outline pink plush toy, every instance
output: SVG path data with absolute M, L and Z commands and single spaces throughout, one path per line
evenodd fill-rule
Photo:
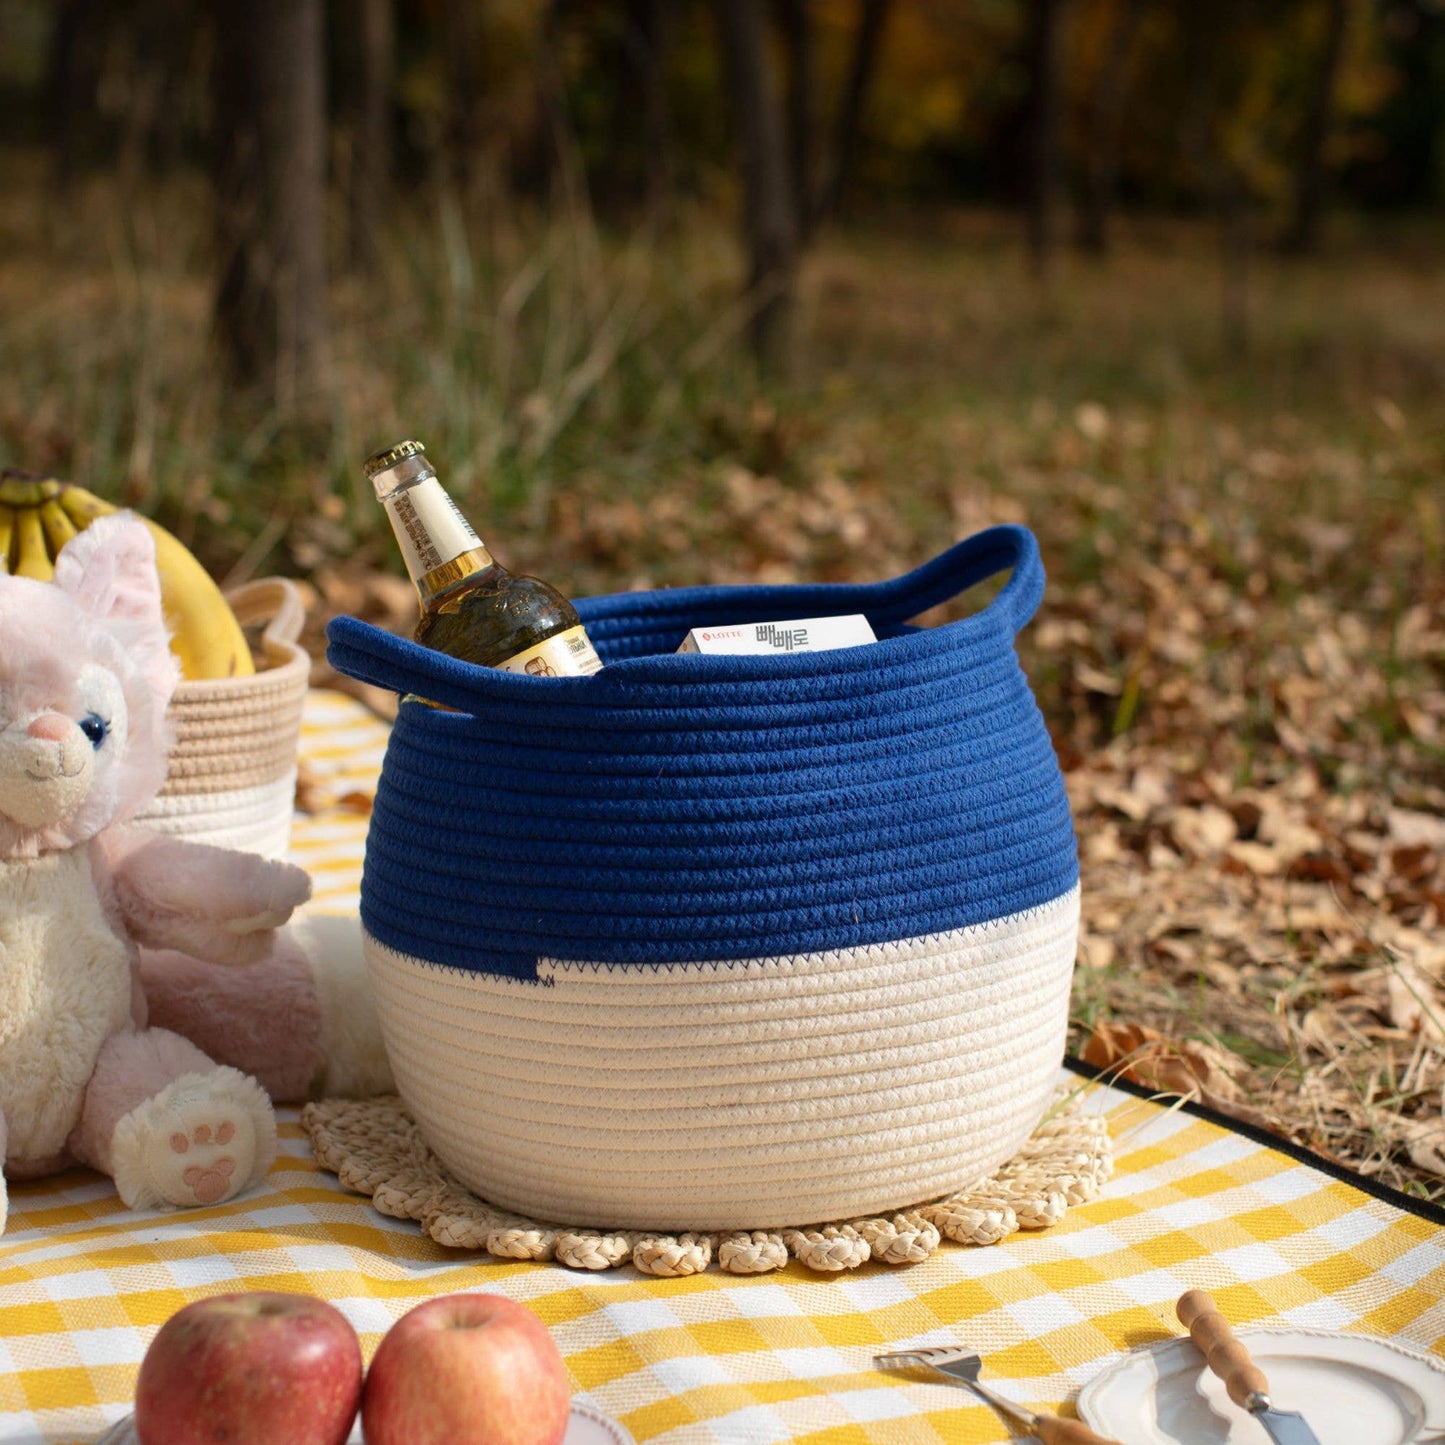
M 179 676 L 163 622 L 153 544 L 146 526 L 124 513 L 97 520 L 62 549 L 52 583 L 0 574 L 0 1144 L 7 1178 L 39 1177 L 78 1161 L 106 1172 L 131 1208 L 221 1203 L 264 1175 L 275 1155 L 272 1101 L 323 1092 L 376 1092 L 390 1083 L 361 972 L 355 920 L 322 920 L 278 932 L 311 889 L 306 873 L 291 865 L 124 826 L 164 783 L 169 734 L 164 713 Z M 8 1198 L 0 1179 L 0 1230 Z

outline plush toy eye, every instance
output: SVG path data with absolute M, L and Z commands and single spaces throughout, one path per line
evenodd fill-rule
M 109 731 L 109 723 L 93 711 L 78 723 L 82 731 L 94 748 L 98 750 L 102 745 Z

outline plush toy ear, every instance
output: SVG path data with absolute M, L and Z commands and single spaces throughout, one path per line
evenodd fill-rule
M 53 580 L 99 621 L 124 620 L 150 623 L 163 633 L 164 624 L 154 542 L 147 527 L 133 513 L 121 512 L 96 519 L 63 547 L 56 560 Z
M 70 594 L 84 611 L 119 635 L 164 708 L 174 691 L 179 675 L 179 666 L 169 647 L 169 635 L 163 613 L 154 539 L 144 522 L 131 512 L 119 512 L 96 519 L 62 548 L 56 559 L 53 582 Z

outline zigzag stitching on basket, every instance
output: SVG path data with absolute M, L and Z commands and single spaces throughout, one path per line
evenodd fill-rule
M 394 949 L 373 939 L 374 943 L 406 962 L 466 982 L 473 982 L 481 976 L 523 985 L 554 989 L 566 974 L 645 974 L 649 976 L 685 976 L 692 973 L 731 974 L 760 967 L 781 969 L 809 962 L 827 953 L 838 954 L 839 950 L 748 957 L 731 960 L 722 960 L 621 963 L 561 960 L 538 957 L 534 964 L 535 973 L 516 974 L 484 969 L 467 968 L 454 964 L 430 960 Z M 860 945 L 859 951 L 890 946 L 884 944 Z M 926 935 L 929 939 L 949 937 L 947 932 Z
M 611 962 L 588 960 L 562 960 L 539 956 L 534 962 L 533 974 L 504 974 L 498 971 L 467 968 L 402 952 L 373 937 L 371 943 L 404 962 L 471 983 L 479 977 L 504 978 L 510 982 L 553 988 L 561 975 L 572 973 L 611 974 L 616 973 L 683 974 L 702 971 L 727 972 L 764 965 L 779 968 L 871 950 L 901 952 L 905 949 L 940 944 L 940 954 L 960 951 L 957 940 L 966 935 L 993 935 L 1023 924 L 1022 930 L 1053 912 L 1066 916 L 1081 890 L 1076 881 L 1069 890 L 1046 902 L 953 930 L 939 930 L 907 939 L 895 939 L 860 945 L 856 950 L 833 949 L 717 960 L 648 962 Z
M 1052 913 L 1066 914 L 1070 900 L 1080 896 L 1080 885 L 1076 882 L 1070 889 L 1048 901 L 955 930 L 942 930 L 914 937 L 860 945 L 857 949 L 834 949 L 756 957 L 688 962 L 637 963 L 537 958 L 537 969 L 550 968 L 554 975 L 573 972 L 594 974 L 648 971 L 667 974 L 700 971 L 731 971 L 763 965 L 780 968 L 820 959 L 839 959 L 872 951 L 899 954 L 938 943 L 941 957 L 965 950 L 969 934 L 998 934 L 1019 925 L 1020 930 Z M 465 976 L 474 976 L 471 970 L 454 969 Z
M 923 1035 L 954 1026 L 966 1016 L 997 1032 L 1027 998 L 1050 997 L 1068 985 L 1074 930 L 1065 929 L 1030 955 L 993 958 L 968 971 L 979 1006 L 952 997 L 938 986 L 944 982 L 955 990 L 968 984 L 961 960 L 938 956 L 936 964 L 895 979 L 879 968 L 851 974 L 846 995 L 826 989 L 826 978 L 807 960 L 807 972 L 798 972 L 796 960 L 761 960 L 751 969 L 672 971 L 638 969 L 625 975 L 589 969 L 549 972 L 553 988 L 564 990 L 554 1010 L 509 1014 L 509 1026 L 527 1033 L 563 1024 L 592 1029 L 625 1049 L 629 1035 L 688 1023 L 708 1026 L 708 1037 L 727 1053 L 723 1041 L 740 1030 L 788 1039 L 801 1046 L 816 1037 L 854 1037 L 878 1033 L 888 1006 L 909 999 L 908 1032 Z M 477 974 L 392 953 L 386 966 L 410 996 L 410 1012 L 434 1019 L 443 1029 L 454 1026 L 456 1007 L 486 1011 L 504 1004 L 514 982 L 510 977 Z M 738 996 L 727 1000 L 693 989 L 718 990 L 737 980 Z M 774 1019 L 776 1008 L 789 1009 L 790 1018 Z M 617 993 L 606 992 L 613 979 L 620 981 Z M 772 1023 L 791 1025 L 778 1031 Z

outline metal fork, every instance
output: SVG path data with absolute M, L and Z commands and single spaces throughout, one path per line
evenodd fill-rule
M 1037 1414 L 1001 1396 L 978 1381 L 982 1363 L 978 1355 L 960 1347 L 924 1347 L 915 1350 L 887 1353 L 874 1356 L 874 1365 L 884 1369 L 919 1367 L 934 1371 L 952 1383 L 969 1389 L 1007 1419 L 1023 1425 L 1033 1432 L 1044 1445 L 1119 1445 L 1113 1441 L 1099 1435 L 1081 1421 Z

